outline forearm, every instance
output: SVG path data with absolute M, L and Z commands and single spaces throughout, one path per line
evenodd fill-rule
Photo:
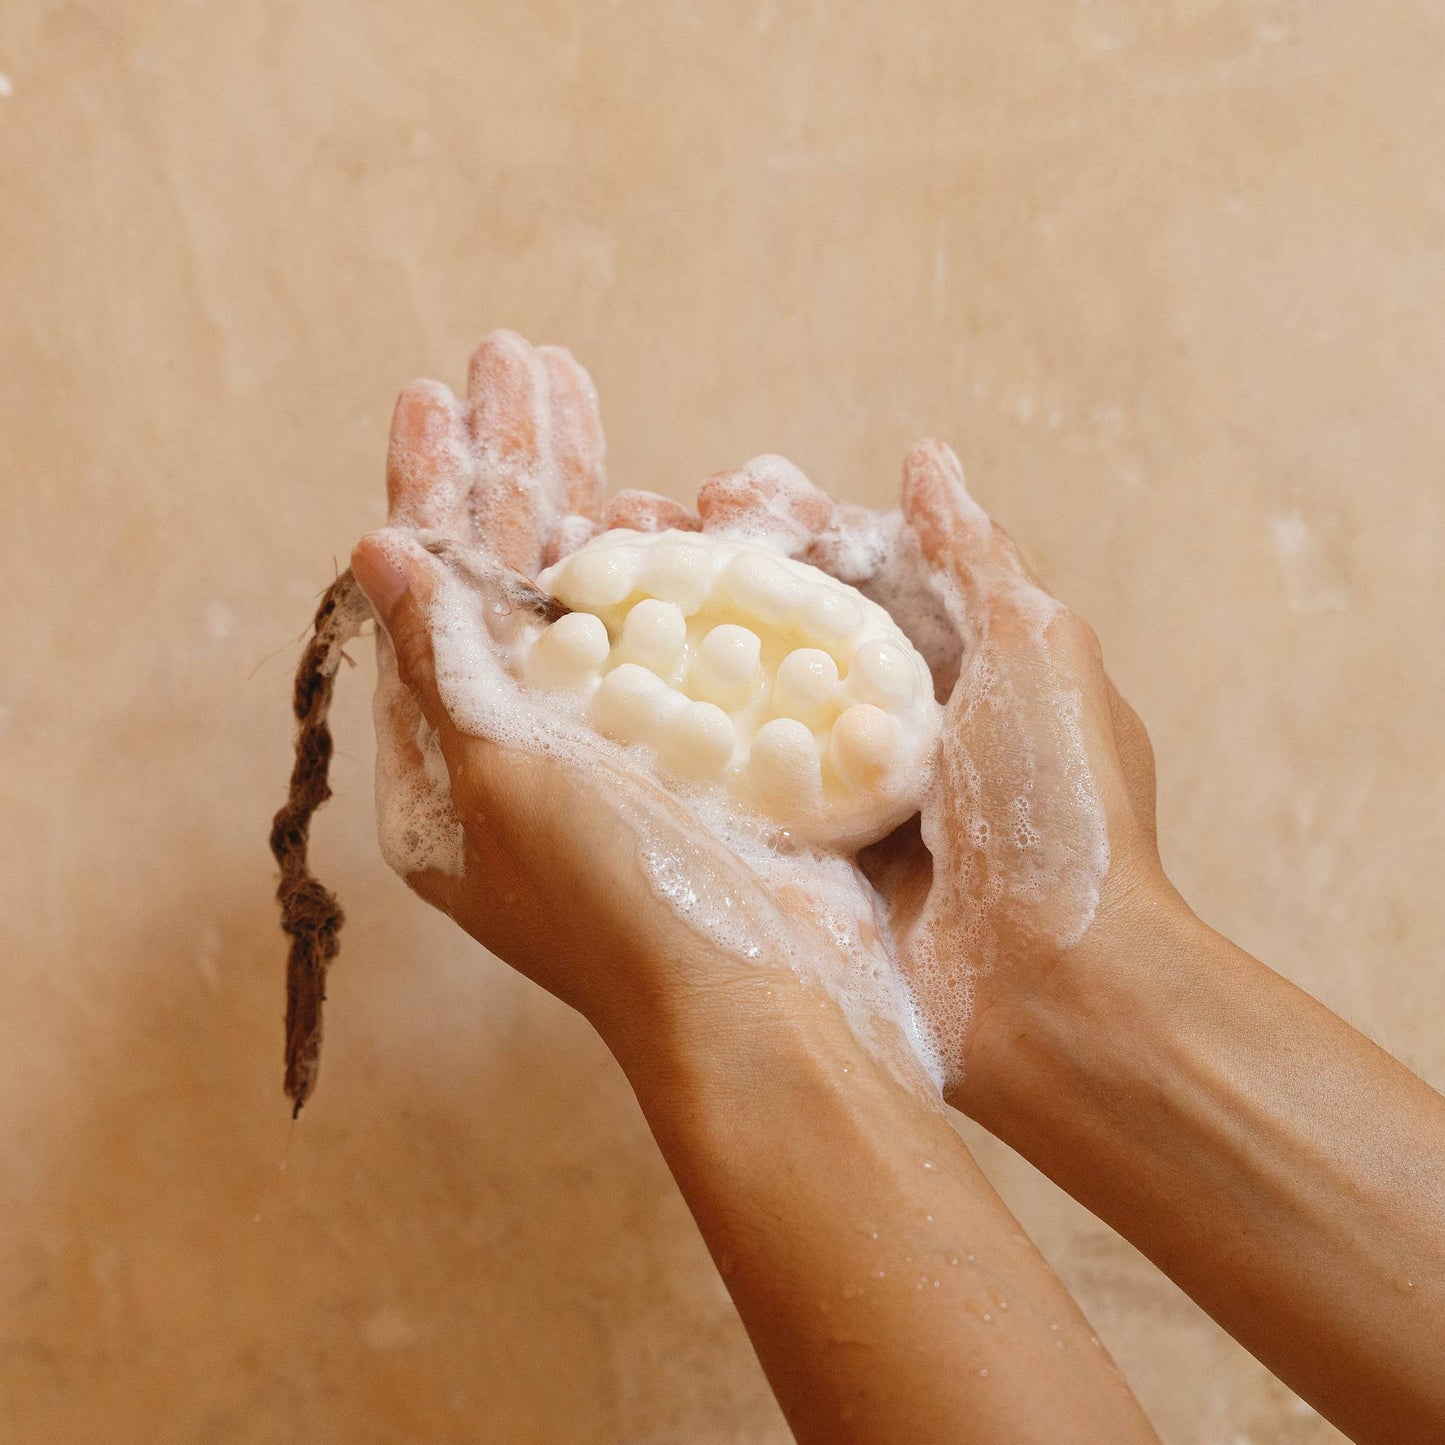
M 861 1049 L 836 1010 L 819 993 L 760 971 L 747 999 L 708 1000 L 695 1018 L 673 1022 L 666 1044 L 619 1052 L 658 1140 L 730 1291 L 790 1424 L 801 1440 L 890 1442 L 904 1440 L 1124 1442 L 1156 1438 L 1075 1304 L 977 1168 L 939 1107 L 905 1087 Z
M 1149 927 L 1087 949 L 982 1035 L 983 1053 L 958 1103 L 1142 1249 L 1259 1358 L 1357 1440 L 1401 1442 L 1445 1439 L 1445 1100 L 1326 1009 L 1170 902 L 1154 906 Z

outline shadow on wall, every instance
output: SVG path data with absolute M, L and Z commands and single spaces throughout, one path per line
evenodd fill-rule
M 360 904 L 334 985 L 323 1087 L 294 1128 L 280 1089 L 281 941 L 265 890 L 238 878 L 231 893 L 259 901 L 222 919 L 196 952 L 195 919 L 216 916 L 215 899 L 175 897 L 132 937 L 107 940 L 110 955 L 138 960 L 126 992 L 68 1002 L 82 1066 L 66 1084 L 66 1134 L 38 1141 L 39 1177 L 23 1181 L 0 1285 L 0 1407 L 19 1438 L 49 1442 L 493 1441 L 788 1439 L 737 1320 L 619 1072 L 583 1021 L 474 949 L 456 967 L 474 971 L 469 1018 L 442 966 L 422 955 L 432 924 L 370 880 L 343 889 Z M 417 1054 L 418 1018 L 442 1047 Z M 386 995 L 406 978 L 410 1003 L 399 1009 Z

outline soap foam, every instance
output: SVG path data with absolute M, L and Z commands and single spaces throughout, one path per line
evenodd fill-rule
M 903 570 L 909 587 L 922 580 L 933 592 L 938 610 L 966 643 L 959 676 L 950 696 L 936 774 L 921 811 L 922 839 L 933 859 L 933 888 L 922 916 L 906 941 L 910 984 L 941 1056 L 960 1072 L 977 979 L 1013 959 L 1068 949 L 1080 941 L 1095 915 L 1110 859 L 1107 822 L 1089 764 L 1083 730 L 1083 698 L 1050 640 L 1050 627 L 1067 616 L 1067 609 L 1012 563 L 984 560 L 970 574 L 967 598 L 955 579 L 914 555 Z M 1007 619 L 1009 654 L 996 634 L 1001 619 Z
M 372 710 L 378 739 L 376 789 L 379 840 L 386 863 L 404 877 L 433 869 L 458 878 L 463 874 L 463 832 L 453 807 L 449 775 L 435 731 L 430 727 L 412 693 L 401 682 L 392 645 L 384 630 L 378 627 L 376 644 L 378 675 Z
M 639 858 L 653 893 L 669 904 L 699 933 L 735 958 L 783 965 L 805 981 L 818 985 L 838 1005 L 856 1038 L 913 1086 L 918 1068 L 941 1091 L 946 1074 L 933 1029 L 916 1016 L 915 1002 L 904 980 L 895 942 L 878 908 L 876 896 L 852 858 L 833 850 L 807 846 L 756 817 L 741 812 L 715 793 L 682 792 L 681 797 L 701 828 L 701 841 L 659 829 L 653 819 L 625 802 L 621 805 L 641 839 Z M 778 926 L 776 909 L 761 918 L 747 903 L 734 881 L 717 876 L 718 842 L 742 863 L 772 901 L 786 904 L 789 927 Z

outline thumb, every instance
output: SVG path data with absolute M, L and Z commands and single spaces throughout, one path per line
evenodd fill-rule
M 953 578 L 968 591 L 973 591 L 974 570 L 989 558 L 992 528 L 989 517 L 968 492 L 959 459 L 948 445 L 929 438 L 915 445 L 905 456 L 901 504 L 903 513 L 928 563 Z
M 427 616 L 436 591 L 438 562 L 407 530 L 389 527 L 369 534 L 360 541 L 352 553 L 352 571 L 391 641 L 401 680 L 416 699 L 429 726 L 444 739 L 456 730 L 438 691 L 431 627 Z

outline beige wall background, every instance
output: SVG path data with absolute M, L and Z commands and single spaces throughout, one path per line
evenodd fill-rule
M 356 536 L 382 519 L 382 458 L 393 395 L 414 374 L 460 381 L 473 342 L 499 324 L 572 347 L 600 384 L 614 482 L 687 495 L 704 473 L 776 449 L 846 496 L 888 502 L 907 443 L 934 432 L 959 448 L 975 490 L 1103 636 L 1114 674 L 1155 735 L 1167 862 L 1198 910 L 1440 1084 L 1445 1082 L 1440 884 L 1445 508 L 1445 12 L 1435 0 L 1055 0 L 701 4 L 109 0 L 17 0 L 0 19 L 0 383 L 4 644 L 0 651 L 0 1417 L 6 1439 L 47 1442 L 783 1442 L 785 1425 L 620 1074 L 583 1023 L 428 914 L 383 867 L 372 834 L 369 650 L 339 689 L 337 797 L 319 824 L 318 865 L 349 907 L 320 1093 L 295 1127 L 281 1097 L 282 952 L 264 838 L 289 765 L 288 686 L 302 624 Z M 1128 1247 L 1000 1146 L 968 1136 L 1118 1356 L 1169 1445 L 1313 1444 L 1338 1439 Z

